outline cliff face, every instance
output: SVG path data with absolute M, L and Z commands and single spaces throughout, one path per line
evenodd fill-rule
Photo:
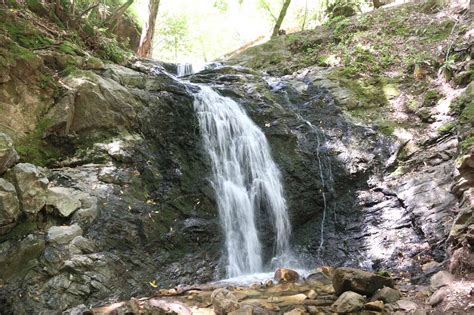
M 76 305 L 152 294 L 152 287 L 207 282 L 222 276 L 222 237 L 213 191 L 208 179 L 210 172 L 193 107 L 193 91 L 199 87 L 183 83 L 168 75 L 159 62 L 136 60 L 123 65 L 107 64 L 67 39 L 59 44 L 53 35 L 25 13 L 1 12 L 5 26 L 0 33 L 0 129 L 2 136 L 0 214 L 0 302 L 3 309 L 21 313 L 66 309 Z M 472 155 L 472 46 L 468 46 L 472 21 L 463 16 L 455 26 L 449 18 L 413 5 L 344 20 L 308 33 L 287 35 L 235 57 L 230 63 L 254 67 L 225 66 L 207 70 L 187 78 L 194 83 L 205 84 L 238 101 L 269 138 L 273 155 L 282 172 L 293 229 L 293 247 L 309 268 L 321 264 L 352 266 L 403 273 L 417 281 L 446 266 L 456 273 L 472 272 Z M 454 65 L 440 64 L 434 52 L 439 46 L 455 54 Z M 262 220 L 266 261 L 271 256 L 271 226 Z M 385 34 L 383 21 L 395 16 L 403 16 Z M 394 45 L 397 54 L 377 45 L 384 40 Z M 26 32 L 33 32 L 37 42 L 26 41 Z M 349 53 L 343 49 L 367 45 Z M 403 61 L 386 61 L 390 54 Z M 418 42 L 417 51 L 407 48 Z M 48 24 L 53 33 L 61 31 Z M 438 69 L 447 76 L 438 76 Z

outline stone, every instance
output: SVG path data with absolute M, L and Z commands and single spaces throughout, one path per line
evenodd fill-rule
M 63 312 L 62 314 L 65 315 L 82 315 L 91 312 L 91 311 L 86 305 L 82 304 L 64 311 Z
M 0 175 L 4 173 L 7 169 L 14 165 L 19 159 L 19 157 L 13 145 L 13 141 L 12 140 L 8 135 L 4 133 L 0 133 Z
M 8 171 L 5 177 L 15 185 L 18 195 L 21 210 L 29 214 L 36 214 L 45 206 L 47 187 L 49 182 L 45 175 L 42 172 L 42 170 L 34 165 L 27 163 L 20 163 Z
M 214 310 L 217 314 L 226 314 L 239 309 L 239 305 L 237 297 L 230 291 L 224 288 L 218 288 L 212 292 L 211 297 L 211 303 L 213 304 Z
M 72 255 L 77 254 L 87 254 L 95 252 L 95 246 L 94 242 L 82 236 L 77 236 L 70 242 L 69 246 L 69 250 Z
M 393 303 L 399 300 L 401 297 L 400 291 L 389 287 L 384 287 L 381 289 L 377 290 L 371 300 L 374 301 L 379 300 L 384 302 L 385 303 L 390 304 L 388 303 Z
M 336 295 L 339 295 L 346 291 L 353 291 L 365 295 L 370 295 L 374 294 L 377 290 L 382 288 L 385 286 L 389 287 L 393 287 L 394 283 L 392 279 L 387 277 L 380 276 L 373 273 L 353 268 L 348 268 L 345 267 L 341 268 L 337 268 L 334 272 L 333 280 L 332 281 Z
M 17 221 L 20 211 L 19 200 L 18 200 L 15 188 L 11 183 L 4 179 L 0 177 L 0 235 L 7 233 L 14 227 Z
M 381 312 L 384 310 L 384 302 L 379 300 L 375 300 L 377 301 L 372 301 L 365 304 L 365 308 L 368 310 L 374 311 Z
M 278 268 L 275 272 L 274 276 L 274 280 L 280 283 L 289 282 L 297 282 L 299 279 L 299 274 L 295 271 L 290 269 L 284 268 Z
M 435 306 L 442 302 L 446 297 L 448 293 L 448 288 L 446 287 L 442 287 L 433 293 L 433 295 L 429 298 L 428 302 L 431 306 Z
M 365 300 L 363 296 L 355 292 L 350 291 L 346 291 L 340 295 L 338 299 L 332 304 L 332 308 L 334 312 L 343 313 L 356 312 L 360 310 L 364 307 Z
M 434 291 L 435 290 L 441 287 L 446 286 L 453 282 L 454 278 L 454 277 L 450 272 L 446 271 L 439 271 L 431 277 L 430 282 L 431 287 Z
M 66 244 L 73 240 L 76 236 L 80 236 L 83 232 L 81 228 L 78 224 L 73 224 L 75 225 L 67 226 L 54 226 L 50 228 L 49 229 L 47 233 L 47 241 L 51 243 L 62 244 Z
M 67 93 L 63 98 L 59 99 L 55 106 L 51 110 L 47 117 L 51 122 L 49 129 L 49 133 L 66 134 L 73 132 L 79 133 L 90 131 L 96 129 L 107 129 L 122 130 L 137 125 L 137 111 L 143 106 L 140 102 L 129 90 L 117 82 L 109 78 L 102 77 L 91 71 L 82 71 L 72 74 L 65 78 L 64 82 L 74 93 Z
M 322 271 L 317 271 L 310 274 L 306 277 L 306 281 L 313 282 L 319 282 L 324 284 L 328 284 L 332 283 L 331 279 L 330 278 L 327 274 Z
M 311 290 L 305 295 L 310 299 L 315 299 L 317 297 L 317 293 L 313 290 Z
M 418 306 L 415 302 L 408 300 L 402 300 L 404 299 L 397 301 L 398 308 L 404 311 L 411 312 L 415 310 Z
M 288 312 L 282 313 L 285 315 L 302 315 L 309 314 L 306 311 L 299 308 L 296 308 Z
M 52 206 L 58 210 L 61 215 L 65 217 L 69 217 L 72 213 L 81 207 L 81 202 L 79 199 L 77 190 L 72 188 L 62 187 L 49 187 L 46 199 L 46 204 Z
M 252 315 L 253 313 L 253 307 L 249 305 L 243 305 L 243 306 L 236 310 L 228 313 L 230 314 L 228 315 Z

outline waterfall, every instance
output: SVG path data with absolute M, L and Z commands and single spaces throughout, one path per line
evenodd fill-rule
M 177 65 L 177 77 L 181 77 L 193 74 L 194 73 L 193 69 L 193 65 L 189 63 L 180 63 L 178 64 Z
M 258 227 L 257 216 L 262 212 L 267 215 L 275 238 L 274 244 L 273 261 L 282 266 L 289 263 L 292 255 L 289 246 L 289 241 L 291 229 L 279 171 L 271 156 L 269 145 L 264 134 L 247 115 L 240 105 L 231 99 L 220 95 L 207 86 L 200 86 L 200 91 L 195 96 L 194 106 L 197 114 L 205 148 L 210 158 L 213 173 L 212 184 L 216 194 L 216 199 L 225 236 L 225 246 L 227 257 L 227 276 L 232 277 L 263 271 L 262 248 Z

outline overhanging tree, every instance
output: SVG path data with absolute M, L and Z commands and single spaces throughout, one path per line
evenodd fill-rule
M 142 32 L 139 46 L 137 52 L 138 56 L 143 57 L 150 57 L 152 52 L 152 44 L 154 35 L 157 16 L 160 3 L 160 0 L 149 0 L 149 4 L 148 6 L 149 12 L 148 19 L 143 28 Z
M 272 34 L 272 38 L 277 36 L 279 32 L 283 21 L 285 17 L 289 6 L 291 2 L 291 0 L 285 0 L 285 2 L 284 2 L 278 18 L 275 24 Z

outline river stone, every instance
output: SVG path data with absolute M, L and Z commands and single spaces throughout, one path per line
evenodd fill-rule
M 375 301 L 372 301 L 365 304 L 365 308 L 368 310 L 380 312 L 384 310 L 384 302 L 379 300 Z
M 363 296 L 357 293 L 351 291 L 347 291 L 342 293 L 337 300 L 333 303 L 332 308 L 335 312 L 339 313 L 343 313 L 356 312 L 360 310 L 364 307 L 365 300 Z
M 434 291 L 435 290 L 441 287 L 446 286 L 453 282 L 454 278 L 454 277 L 450 272 L 446 271 L 439 271 L 439 272 L 433 275 L 430 280 L 431 287 Z
M 395 289 L 388 287 L 384 287 L 381 289 L 377 290 L 371 300 L 374 301 L 379 300 L 384 302 L 388 304 L 393 303 L 397 301 L 401 298 L 401 295 L 399 291 Z
M 3 174 L 7 169 L 15 164 L 19 159 L 19 157 L 14 147 L 13 148 L 13 143 L 11 139 L 8 135 L 4 133 L 0 133 L 0 174 Z
M 448 293 L 448 288 L 446 287 L 442 287 L 433 293 L 433 295 L 429 298 L 428 302 L 431 306 L 435 306 L 442 302 L 444 300 Z
M 239 309 L 239 305 L 237 297 L 230 291 L 224 288 L 218 288 L 212 292 L 211 297 L 211 303 L 213 304 L 214 310 L 217 314 L 227 314 L 238 309 Z
M 4 179 L 0 177 L 0 235 L 7 233 L 13 228 L 17 220 L 20 213 L 19 200 L 18 200 L 15 188 L 11 183 Z
M 295 271 L 290 269 L 282 268 L 278 268 L 275 272 L 274 276 L 274 280 L 280 283 L 289 282 L 297 282 L 299 279 L 299 274 Z
M 81 202 L 78 197 L 78 192 L 76 189 L 63 187 L 52 187 L 48 189 L 48 191 L 46 200 L 46 204 L 55 207 L 59 212 L 62 216 L 67 217 L 71 215 L 75 211 L 81 207 Z
M 50 228 L 49 229 L 47 235 L 47 241 L 58 244 L 67 244 L 77 236 L 81 236 L 83 232 L 81 228 L 78 224 L 73 224 L 75 225 L 67 226 L 54 226 Z
M 415 302 L 408 300 L 400 300 L 396 302 L 398 303 L 397 304 L 400 309 L 409 312 L 414 311 L 418 306 Z
M 20 203 L 20 209 L 29 214 L 36 214 L 43 208 L 46 202 L 46 192 L 49 181 L 39 168 L 34 165 L 27 163 L 20 163 L 6 173 L 6 178 L 15 185 Z
M 392 279 L 387 277 L 383 277 L 369 272 L 353 268 L 348 268 L 345 267 L 341 268 L 337 268 L 334 272 L 333 280 L 332 281 L 336 295 L 339 295 L 346 291 L 353 291 L 365 295 L 370 295 L 374 294 L 377 290 L 382 288 L 385 286 L 389 287 L 393 287 L 394 283 Z
M 249 305 L 243 305 L 243 306 L 236 310 L 229 313 L 229 315 L 251 315 L 255 312 L 253 312 L 253 307 Z

